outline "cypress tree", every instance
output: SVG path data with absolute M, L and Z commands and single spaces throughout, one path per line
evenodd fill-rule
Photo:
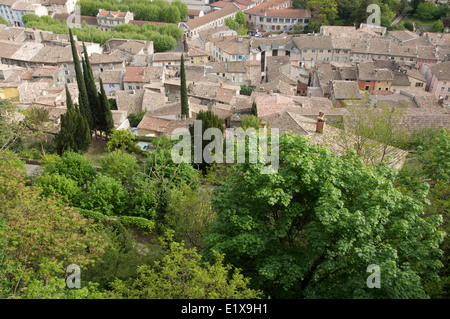
M 258 117 L 257 111 L 257 107 L 256 102 L 253 102 L 252 105 L 251 111 L 251 115 L 256 116 L 254 117 Z
M 67 84 L 65 85 L 66 97 L 66 106 L 68 110 L 70 109 L 74 109 L 72 98 L 67 86 Z
M 70 149 L 76 152 L 80 151 L 85 152 L 88 150 L 91 143 L 91 136 L 89 127 L 87 122 L 83 115 L 78 112 L 73 108 L 68 109 L 66 113 L 61 115 L 61 128 L 59 133 L 56 137 L 56 147 L 58 154 L 62 155 L 66 151 Z
M 186 78 L 184 61 L 184 57 L 182 54 L 181 58 L 180 75 L 181 83 L 180 90 L 181 110 L 181 115 L 185 115 L 187 119 L 189 116 L 189 110 L 188 99 L 186 83 Z
M 80 112 L 86 119 L 91 130 L 93 129 L 93 121 L 87 93 L 83 74 L 81 68 L 79 57 L 73 37 L 71 29 L 69 29 L 69 34 L 72 52 L 72 55 L 75 69 L 76 77 L 79 93 L 78 100 Z
M 84 56 L 83 63 L 83 67 L 85 83 L 86 88 L 90 107 L 93 119 L 93 126 L 94 130 L 100 129 L 101 123 L 99 116 L 100 101 L 99 98 L 97 88 L 95 84 L 95 79 L 92 70 L 87 51 L 85 44 L 83 43 Z
M 102 79 L 100 77 L 100 91 L 98 94 L 98 98 L 100 103 L 99 106 L 99 115 L 100 125 L 99 130 L 104 131 L 107 136 L 111 133 L 113 128 L 114 128 L 114 124 L 112 114 L 110 107 L 109 101 L 105 92 L 103 85 Z

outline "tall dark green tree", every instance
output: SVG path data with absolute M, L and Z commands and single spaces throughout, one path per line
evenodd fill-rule
M 257 111 L 257 107 L 256 102 L 253 102 L 252 105 L 251 111 L 251 115 L 256 116 L 254 117 L 258 117 Z
M 180 73 L 181 83 L 180 89 L 181 109 L 181 115 L 185 115 L 187 119 L 189 116 L 189 110 L 188 99 L 186 82 L 186 78 L 184 61 L 184 57 L 182 54 L 181 59 Z
M 66 97 L 66 106 L 68 110 L 70 109 L 74 109 L 74 107 L 71 95 L 68 89 L 67 85 L 65 85 Z
M 83 65 L 84 77 L 87 94 L 92 115 L 93 119 L 93 128 L 95 131 L 100 130 L 101 123 L 102 121 L 100 117 L 101 116 L 100 111 L 100 101 L 94 77 L 88 55 L 86 47 L 83 42 L 83 48 L 84 54 Z
M 77 83 L 79 92 L 78 99 L 79 109 L 81 114 L 85 117 L 90 129 L 93 130 L 93 120 L 86 88 L 83 74 L 79 57 L 75 43 L 73 37 L 71 29 L 69 29 L 69 34 L 72 52 L 72 54 L 75 70 Z
M 205 111 L 207 112 L 201 111 L 199 112 L 196 119 L 202 122 L 202 136 L 204 136 L 205 132 L 208 128 L 218 128 L 223 133 L 225 129 L 223 120 L 221 119 L 211 111 Z M 213 146 L 210 144 L 215 142 L 217 137 L 213 135 L 211 140 L 206 140 L 202 138 L 201 141 L 201 149 L 202 155 L 207 146 Z M 193 154 L 195 154 L 195 148 L 198 147 L 198 142 L 196 142 L 195 137 L 196 132 L 195 131 L 194 125 L 191 125 L 189 129 L 190 129 L 190 133 L 192 138 Z M 211 164 L 206 162 L 204 156 L 202 156 L 201 163 L 197 163 L 200 170 L 205 174 L 207 169 Z M 223 138 L 222 134 L 220 138 Z M 224 142 L 222 140 L 220 143 Z
M 114 124 L 112 114 L 110 107 L 110 104 L 104 89 L 102 80 L 100 77 L 100 92 L 98 93 L 99 105 L 99 109 L 98 116 L 100 125 L 98 129 L 100 130 L 100 136 L 102 131 L 103 132 L 108 136 L 112 131 L 114 127 Z
M 86 120 L 84 116 L 79 112 L 77 112 L 73 107 L 68 109 L 66 113 L 61 115 L 61 128 L 59 134 L 55 137 L 56 147 L 58 154 L 62 155 L 65 151 L 72 150 L 76 152 L 85 152 L 88 150 L 91 143 L 91 138 L 90 129 Z

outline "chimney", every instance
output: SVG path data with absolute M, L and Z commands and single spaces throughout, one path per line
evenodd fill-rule
M 323 133 L 323 132 L 325 125 L 324 114 L 323 112 L 319 112 L 319 116 L 317 118 L 316 128 L 316 132 Z

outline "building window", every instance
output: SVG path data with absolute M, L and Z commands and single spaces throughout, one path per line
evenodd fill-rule
M 279 18 L 279 23 L 284 23 L 284 18 Z
M 273 22 L 276 23 L 278 22 L 278 18 L 273 18 Z
M 418 82 L 418 83 L 415 84 L 415 87 L 423 87 L 423 83 Z
M 271 18 L 266 18 L 266 22 L 270 23 L 271 22 Z
M 295 24 L 296 24 L 297 20 L 296 19 L 292 19 L 292 23 Z
M 445 90 L 445 88 L 443 86 L 441 89 L 441 92 L 444 92 Z
M 273 24 L 271 28 L 273 30 L 275 30 L 275 26 Z
M 260 17 L 259 20 L 260 22 L 264 22 L 264 17 Z
M 278 56 L 278 50 L 273 50 L 273 54 L 272 52 L 273 56 Z
M 285 21 L 285 23 L 290 23 L 290 18 L 286 18 Z
M 276 27 L 277 30 L 280 30 L 280 26 L 278 24 Z

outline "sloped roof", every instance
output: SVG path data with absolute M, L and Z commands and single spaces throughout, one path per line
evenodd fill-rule
M 228 6 L 227 6 L 222 9 L 214 11 L 205 15 L 188 21 L 184 23 L 188 28 L 192 30 L 209 23 L 227 16 L 237 12 L 241 10 L 240 9 L 237 5 L 233 4 Z

